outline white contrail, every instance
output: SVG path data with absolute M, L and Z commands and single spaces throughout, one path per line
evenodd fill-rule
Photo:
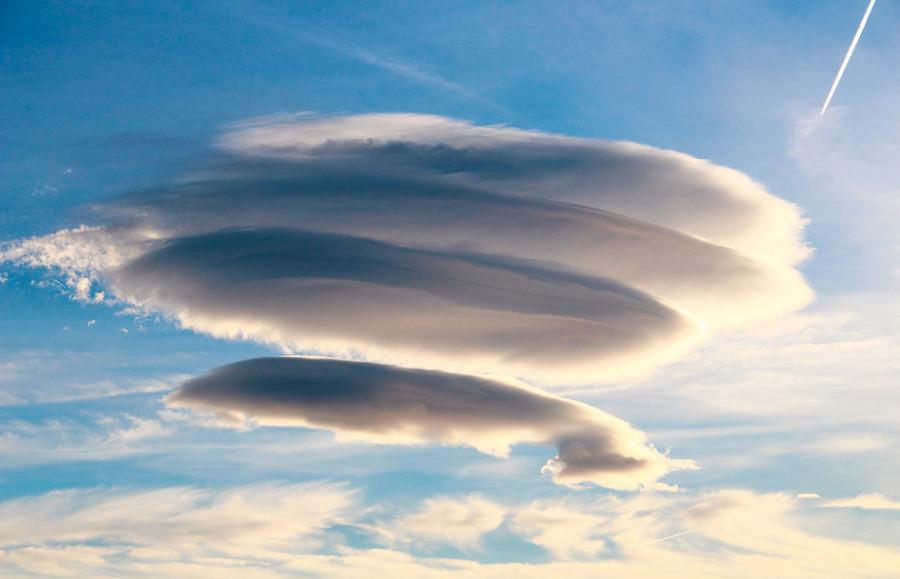
M 696 528 L 678 533 L 652 541 L 650 544 L 654 544 L 685 535 L 699 531 L 704 529 L 706 527 Z
M 840 81 L 845 70 L 863 31 L 876 0 L 870 0 L 869 4 L 857 30 L 829 92 L 821 110 L 820 116 L 824 115 Z

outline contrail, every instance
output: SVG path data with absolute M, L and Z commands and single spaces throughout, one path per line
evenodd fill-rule
M 870 0 L 868 6 L 851 43 L 844 59 L 829 92 L 821 110 L 820 116 L 824 115 L 840 81 L 845 70 L 863 31 L 876 0 Z
M 239 11 L 238 16 L 255 25 L 295 39 L 302 42 L 315 45 L 347 58 L 358 61 L 420 84 L 436 87 L 465 98 L 480 101 L 498 110 L 509 112 L 504 107 L 483 95 L 460 84 L 452 81 L 434 72 L 430 72 L 415 64 L 377 54 L 353 43 L 341 40 L 333 36 L 311 30 L 303 30 L 291 25 L 282 19 L 269 18 L 255 10 L 247 9 Z M 243 8 L 239 2 L 235 8 Z
M 652 541 L 652 542 L 648 544 L 654 544 L 678 537 L 696 532 L 704 529 L 706 527 L 696 528 L 678 533 Z

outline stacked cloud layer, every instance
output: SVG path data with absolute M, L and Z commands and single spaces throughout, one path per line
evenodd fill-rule
M 271 122 L 240 127 L 220 140 L 226 154 L 218 164 L 175 185 L 120 197 L 97 208 L 112 225 L 66 231 L 6 247 L 6 259 L 65 269 L 80 293 L 90 299 L 84 279 L 99 279 L 114 298 L 175 316 L 183 326 L 222 337 L 243 337 L 277 344 L 287 351 L 326 354 L 454 371 L 502 373 L 552 383 L 586 383 L 621 378 L 675 358 L 706 329 L 758 320 L 798 308 L 810 300 L 811 292 L 793 265 L 808 253 L 801 239 L 803 221 L 796 207 L 771 195 L 741 173 L 676 153 L 628 143 L 599 142 L 496 127 L 478 127 L 441 117 L 401 114 Z
M 433 442 L 467 445 L 500 455 L 516 442 L 552 443 L 559 451 L 546 467 L 562 483 L 592 482 L 621 489 L 649 485 L 669 470 L 691 466 L 659 454 L 630 426 L 595 409 L 518 386 L 448 372 L 510 375 L 554 385 L 617 380 L 673 359 L 711 328 L 754 322 L 804 306 L 813 294 L 794 267 L 809 253 L 802 241 L 803 219 L 796 207 L 775 197 L 741 173 L 684 155 L 629 143 L 600 142 L 497 127 L 478 127 L 438 116 L 381 114 L 346 117 L 277 119 L 238 127 L 220 139 L 222 154 L 214 165 L 175 184 L 118 198 L 96 206 L 103 223 L 13 243 L 0 250 L 0 260 L 62 270 L 77 300 L 122 302 L 140 310 L 165 313 L 186 327 L 218 337 L 251 339 L 277 345 L 285 352 L 345 357 L 430 370 L 411 370 L 382 365 L 269 359 L 225 367 L 185 385 L 170 401 L 270 423 L 283 422 L 331 429 L 340 435 L 378 442 Z

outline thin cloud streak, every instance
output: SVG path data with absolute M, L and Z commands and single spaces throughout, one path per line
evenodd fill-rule
M 675 538 L 694 533 L 702 530 L 706 527 L 701 527 L 692 529 L 678 533 L 667 536 L 651 542 L 651 544 L 661 543 L 662 542 Z
M 267 18 L 262 18 L 255 14 L 245 13 L 240 16 L 255 25 L 308 44 L 323 48 L 343 57 L 363 63 L 422 85 L 438 88 L 463 98 L 482 102 L 505 112 L 505 108 L 484 96 L 456 82 L 450 80 L 436 73 L 425 70 L 419 65 L 378 54 L 372 51 L 321 32 L 287 26 Z

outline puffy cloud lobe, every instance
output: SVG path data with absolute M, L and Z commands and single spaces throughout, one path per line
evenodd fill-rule
M 332 430 L 342 439 L 395 444 L 437 443 L 469 446 L 486 453 L 505 457 L 512 445 L 524 443 L 555 444 L 560 452 L 545 468 L 561 484 L 591 483 L 623 491 L 653 485 L 669 470 L 695 467 L 691 461 L 670 459 L 647 444 L 644 435 L 625 422 L 588 405 L 547 394 L 521 385 L 471 376 L 328 359 L 287 357 L 254 359 L 220 367 L 205 375 L 187 381 L 167 399 L 169 404 L 214 412 L 236 421 L 251 420 L 263 425 L 316 427 Z
M 320 353 L 362 352 L 370 359 L 394 362 L 415 360 L 426 365 L 539 376 L 551 381 L 584 377 L 608 378 L 654 359 L 665 360 L 699 330 L 694 321 L 648 296 L 616 282 L 547 268 L 545 264 L 459 251 L 452 253 L 405 248 L 360 238 L 286 230 L 253 230 L 219 232 L 175 240 L 129 263 L 115 273 L 116 294 L 136 304 L 175 313 L 184 325 L 225 337 L 243 335 L 300 349 L 312 343 Z

